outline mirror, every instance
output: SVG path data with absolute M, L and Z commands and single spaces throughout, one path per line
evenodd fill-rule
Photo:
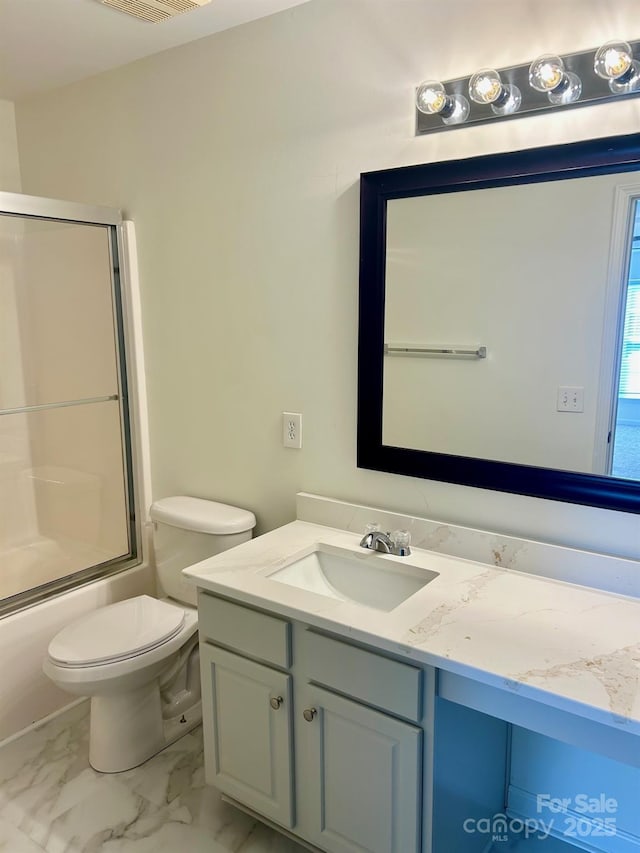
M 358 423 L 358 465 L 362 467 L 633 512 L 640 511 L 640 399 L 640 335 L 633 323 L 640 325 L 638 261 L 632 238 L 639 235 L 640 156 L 637 136 L 616 138 L 363 174 L 361 178 L 361 258 Z

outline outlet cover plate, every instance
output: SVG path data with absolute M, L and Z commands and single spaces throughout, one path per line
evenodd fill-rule
M 301 449 L 302 445 L 302 415 L 299 413 L 283 412 L 283 446 L 287 448 L 297 449 Z

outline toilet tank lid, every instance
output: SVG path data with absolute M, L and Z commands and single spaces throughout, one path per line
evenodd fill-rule
M 218 535 L 236 534 L 252 530 L 257 523 L 253 512 L 232 506 L 204 499 L 186 496 L 172 496 L 155 501 L 150 508 L 150 516 L 153 521 L 196 532 Z

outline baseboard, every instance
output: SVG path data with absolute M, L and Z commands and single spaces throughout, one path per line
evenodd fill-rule
M 35 721 L 19 731 L 10 735 L 0 742 L 0 748 L 39 728 L 60 716 L 70 711 L 83 703 L 87 703 L 91 700 L 85 697 L 82 697 L 58 709 L 50 714 L 39 720 Z
M 616 814 L 591 816 L 587 813 L 579 813 L 568 808 L 551 815 L 546 813 L 542 815 L 537 809 L 537 795 L 510 785 L 507 814 L 510 819 L 518 819 L 531 822 L 534 827 L 541 817 L 547 824 L 553 819 L 550 835 L 571 847 L 595 853 L 640 853 L 640 839 L 621 828 L 616 822 Z M 612 817 L 610 828 L 605 821 L 606 817 Z

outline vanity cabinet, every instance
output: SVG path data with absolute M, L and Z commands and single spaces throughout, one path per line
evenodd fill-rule
M 292 727 L 292 701 L 291 676 L 206 643 L 200 647 L 202 678 L 206 782 L 287 828 L 293 826 L 293 803 L 292 792 L 293 772 L 291 735 Z
M 278 618 L 201 592 L 199 600 L 206 781 L 243 807 L 270 820 L 307 843 L 329 853 L 417 853 L 421 852 L 423 730 L 419 724 L 422 712 L 422 671 L 418 668 Z
M 379 853 L 416 853 L 419 849 L 420 784 L 421 770 L 421 731 L 416 727 L 309 684 L 302 693 L 304 700 L 296 735 L 296 749 L 301 776 L 301 795 L 304 799 L 308 816 L 306 837 L 322 849 L 338 853 L 352 853 L 356 851 L 375 851 Z
M 305 624 L 201 591 L 199 603 L 206 780 L 241 808 L 323 853 L 526 853 L 567 853 L 575 848 L 601 853 L 640 850 L 640 817 L 637 806 L 640 787 L 640 739 L 634 731 L 535 700 L 510 687 L 410 660 L 397 654 Z

